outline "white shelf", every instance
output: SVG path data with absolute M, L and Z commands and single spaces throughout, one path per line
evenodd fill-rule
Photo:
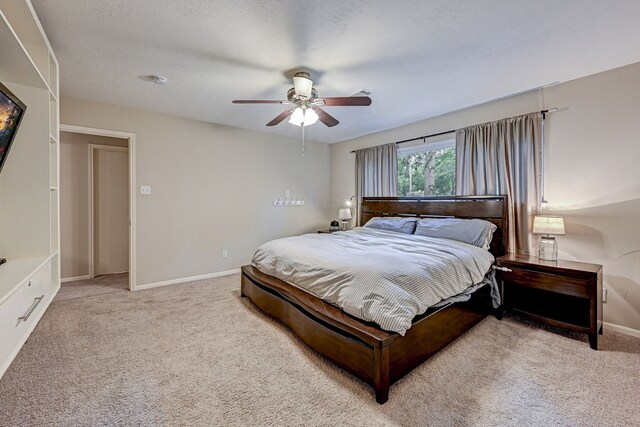
M 30 86 L 49 89 L 46 79 L 43 76 L 25 47 L 21 41 L 17 37 L 16 33 L 9 23 L 3 11 L 0 11 L 0 40 L 2 40 L 2 49 L 0 49 L 0 74 L 5 80 L 16 83 Z
M 0 305 L 15 292 L 33 273 L 41 268 L 43 264 L 49 261 L 49 258 L 43 257 L 9 261 L 4 264 L 0 265 Z
M 58 249 L 59 193 L 59 118 L 58 63 L 29 0 L 1 0 L 0 5 L 0 81 L 5 84 L 29 107 L 18 132 L 12 149 L 0 177 L 0 255 L 9 259 L 25 259 L 42 256 Z
M 0 79 L 29 107 L 14 141 L 14 146 L 0 177 L 0 254 L 11 261 L 0 266 L 0 320 L 0 378 L 4 373 L 24 343 L 60 287 L 59 222 L 59 118 L 58 63 L 42 27 L 29 0 L 0 0 Z M 30 292 L 42 293 L 46 298 L 28 322 L 21 323 L 20 330 L 4 321 L 25 303 L 25 311 L 33 296 Z M 33 287 L 25 286 L 30 279 Z

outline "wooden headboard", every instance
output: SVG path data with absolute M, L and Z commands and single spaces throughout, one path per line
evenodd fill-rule
M 507 214 L 508 206 L 506 194 L 498 196 L 449 196 L 441 197 L 437 196 L 431 197 L 363 197 L 360 207 L 360 226 L 374 217 L 389 216 L 416 217 L 454 217 L 467 219 L 472 218 L 484 219 L 493 223 L 498 227 L 493 236 L 490 252 L 497 257 L 505 254 L 508 240 Z

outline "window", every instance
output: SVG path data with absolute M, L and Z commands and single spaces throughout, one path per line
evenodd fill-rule
M 455 168 L 456 164 L 455 147 L 455 139 L 431 143 L 421 144 L 417 146 L 398 148 L 398 196 L 426 196 L 455 195 Z

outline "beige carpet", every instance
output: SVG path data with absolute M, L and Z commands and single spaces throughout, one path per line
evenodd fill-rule
M 0 383 L 0 426 L 58 425 L 62 426 L 89 425 L 242 425 L 367 426 L 390 425 L 417 426 L 555 426 L 640 425 L 640 340 L 605 331 L 600 352 L 592 351 L 584 338 L 542 329 L 510 317 L 502 321 L 489 317 L 391 388 L 389 401 L 383 406 L 375 403 L 372 389 L 314 353 L 278 323 L 265 316 L 239 295 L 239 275 L 130 293 L 125 288 L 126 276 L 102 277 L 99 282 L 66 284 Z
M 69 283 L 63 284 L 56 297 L 55 301 L 58 302 L 64 300 L 94 296 L 121 290 L 129 290 L 128 273 L 105 275 L 94 278 L 95 279 L 80 280 Z

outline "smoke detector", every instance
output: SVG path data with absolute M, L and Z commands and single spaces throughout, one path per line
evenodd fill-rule
M 152 82 L 158 85 L 164 86 L 165 85 L 168 83 L 168 79 L 165 77 L 154 75 L 151 76 L 151 78 Z

